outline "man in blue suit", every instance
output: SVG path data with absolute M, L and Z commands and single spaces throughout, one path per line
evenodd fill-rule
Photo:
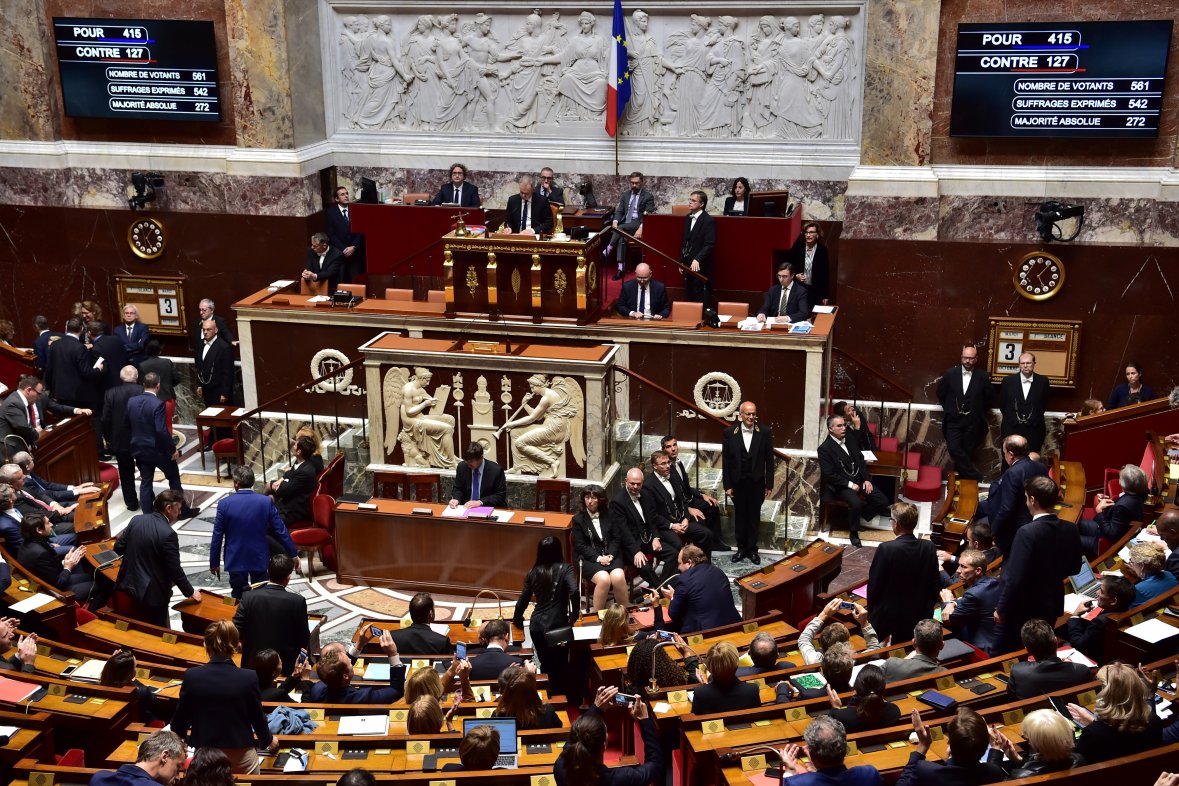
M 801 322 L 807 320 L 811 312 L 806 288 L 794 281 L 793 265 L 784 262 L 777 270 L 778 283 L 769 289 L 757 317 L 759 322 L 765 322 L 767 317 L 786 317 L 791 322 Z
M 991 526 L 995 544 L 1004 555 L 1009 555 L 1018 530 L 1032 519 L 1026 504 L 1025 483 L 1033 477 L 1046 476 L 1049 472 L 1043 464 L 1028 458 L 1029 448 L 1027 440 L 1019 435 L 1012 435 L 1005 438 L 1003 445 L 1004 459 L 1009 467 L 991 487 L 988 497 L 979 507 Z
M 675 587 L 666 586 L 661 589 L 662 594 L 671 601 L 668 610 L 668 621 L 664 623 L 661 605 L 656 605 L 656 627 L 688 634 L 741 621 L 741 614 L 735 609 L 729 579 L 723 570 L 709 562 L 706 553 L 696 545 L 688 544 L 679 551 L 678 561 L 681 574 Z
M 36 357 L 36 364 L 38 368 L 45 372 L 48 366 L 49 349 L 51 341 L 55 338 L 59 339 L 64 337 L 64 333 L 51 330 L 48 318 L 43 315 L 37 315 L 34 319 L 34 327 L 38 334 L 33 343 L 33 347 Z
M 640 263 L 635 269 L 635 278 L 623 284 L 616 306 L 617 310 L 622 316 L 634 319 L 666 319 L 670 314 L 671 309 L 664 284 L 653 279 L 650 267 L 647 263 Z
M 342 282 L 349 283 L 366 270 L 365 257 L 365 239 L 363 234 L 352 231 L 350 221 L 350 198 L 347 188 L 340 186 L 335 191 L 336 205 L 324 209 L 330 246 L 340 250 L 343 260 L 340 271 Z
M 271 549 L 268 540 L 268 535 L 279 543 L 288 556 L 295 557 L 297 550 L 271 496 L 253 492 L 255 477 L 253 472 L 248 466 L 240 465 L 233 469 L 234 494 L 226 497 L 218 503 L 211 542 L 210 571 L 219 578 L 222 543 L 224 538 L 224 560 L 230 583 L 232 596 L 240 599 L 250 584 L 266 580 Z
M 996 578 L 984 575 L 987 564 L 986 554 L 978 550 L 968 549 L 959 558 L 957 575 L 966 588 L 961 597 L 956 599 L 948 588 L 941 590 L 943 621 L 958 637 L 988 654 L 992 654 L 998 642 L 993 614 L 1001 593 L 1002 587 Z
M 783 782 L 792 786 L 880 786 L 883 782 L 877 769 L 870 765 L 860 765 L 849 769 L 843 764 L 848 750 L 846 729 L 840 721 L 826 714 L 815 718 L 804 731 L 805 750 L 813 770 L 798 760 L 803 753 L 801 746 L 794 744 L 785 745 L 781 753 L 785 778 Z
M 190 507 L 183 493 L 177 462 L 179 451 L 168 432 L 165 403 L 159 399 L 160 379 L 158 374 L 150 371 L 143 379 L 144 392 L 129 399 L 126 406 L 126 425 L 131 434 L 130 441 L 131 450 L 141 477 L 139 503 L 144 511 L 152 509 L 155 496 L 153 487 L 154 473 L 157 468 L 161 469 L 171 489 L 181 493 L 182 505 L 179 518 L 186 519 L 195 516 L 201 508 Z
M 145 357 L 145 346 L 150 336 L 147 326 L 141 322 L 137 306 L 128 303 L 122 310 L 123 324 L 118 327 L 115 334 L 122 342 L 130 363 L 137 367 Z

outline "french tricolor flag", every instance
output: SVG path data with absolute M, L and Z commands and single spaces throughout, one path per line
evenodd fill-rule
M 611 137 L 616 136 L 620 119 L 630 98 L 631 89 L 627 50 L 628 46 L 624 14 L 620 0 L 615 0 L 614 4 L 612 33 L 613 41 L 610 52 L 610 62 L 608 76 L 605 130 Z

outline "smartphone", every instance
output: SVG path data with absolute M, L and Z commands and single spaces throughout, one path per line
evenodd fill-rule
M 467 655 L 467 646 L 465 642 L 459 642 L 456 644 L 455 653 L 456 657 L 460 660 L 466 659 Z
M 60 676 L 67 677 L 71 675 L 78 667 L 78 665 L 70 665 L 63 669 Z
M 673 640 L 673 634 L 668 631 L 659 630 L 657 632 L 658 636 L 661 641 L 669 641 Z
M 376 626 L 371 624 L 369 630 L 371 637 L 378 638 L 383 635 L 384 631 Z
M 627 706 L 638 699 L 636 695 L 630 695 L 619 692 L 614 695 L 614 704 L 621 706 Z
M 853 602 L 845 601 L 841 601 L 839 605 L 840 609 L 851 611 L 856 611 L 856 606 Z
M 306 649 L 301 649 L 297 657 L 295 664 L 296 669 L 300 668 L 306 664 L 308 660 L 308 653 Z

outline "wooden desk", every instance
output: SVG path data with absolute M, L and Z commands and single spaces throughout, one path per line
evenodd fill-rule
M 36 462 L 38 474 L 49 480 L 70 485 L 78 485 L 89 482 L 97 484 L 101 482 L 99 471 L 98 452 L 91 417 L 79 415 L 64 419 L 43 433 L 38 440 L 36 450 Z
M 464 621 L 456 621 L 445 623 L 433 623 L 445 625 L 448 629 L 447 635 L 452 644 L 462 642 L 469 646 L 477 646 L 479 642 L 479 628 L 486 620 L 500 617 L 494 614 L 486 616 L 480 611 L 473 619 L 469 628 Z M 365 638 L 364 633 L 372 625 L 382 628 L 399 629 L 397 620 L 391 626 L 388 618 L 364 617 L 356 629 L 352 641 L 365 656 L 379 655 L 381 651 L 377 639 Z M 500 614 L 508 622 L 513 642 L 523 642 L 525 635 L 524 629 L 515 625 L 510 618 L 514 609 L 514 603 L 501 603 Z M 529 654 L 532 650 L 520 650 L 521 654 Z M 430 655 L 442 655 L 434 653 L 423 653 Z
M 208 657 L 203 645 L 198 637 L 165 629 L 135 621 L 129 621 L 110 614 L 108 618 L 99 617 L 77 627 L 77 633 L 83 637 L 83 641 L 92 642 L 100 648 L 110 649 L 125 648 L 144 655 L 147 659 L 159 662 L 176 662 L 191 666 L 202 665 L 208 662 Z M 167 642 L 162 638 L 166 635 L 176 637 L 175 642 Z M 240 654 L 233 657 L 235 662 L 240 661 Z
M 239 601 L 231 596 L 207 590 L 201 590 L 201 601 L 195 602 L 189 599 L 184 599 L 176 603 L 172 608 L 180 613 L 183 631 L 196 636 L 203 636 L 208 625 L 214 622 L 224 620 L 232 620 L 236 613 Z M 319 638 L 323 623 L 327 620 L 326 614 L 308 613 L 311 653 L 319 652 Z
M 12 583 L 0 596 L 0 604 L 9 607 L 31 597 L 38 592 L 48 595 L 53 599 L 41 607 L 20 615 L 20 629 L 45 635 L 60 640 L 70 640 L 77 623 L 75 599 L 73 593 L 43 584 L 16 561 L 12 555 L 0 548 L 0 555 L 10 567 Z
M 781 609 L 787 622 L 795 626 L 814 611 L 816 595 L 827 590 L 832 580 L 841 570 L 844 547 L 816 540 L 789 556 L 744 575 L 737 580 L 741 595 L 743 616 L 747 620 L 759 616 L 772 609 Z
M 240 412 L 238 407 L 231 406 L 223 407 L 207 407 L 196 414 L 196 424 L 198 432 L 198 447 L 201 457 L 202 468 L 205 467 L 206 440 L 205 429 L 233 429 L 241 420 L 241 416 L 233 413 Z M 243 463 L 241 440 L 237 439 L 237 463 Z M 244 414 L 245 410 L 240 410 Z
M 513 598 L 520 594 L 526 574 L 534 562 L 538 542 L 551 534 L 563 542 L 566 555 L 570 552 L 571 515 L 517 510 L 509 523 L 441 517 L 446 505 L 395 500 L 374 499 L 377 510 L 360 510 L 355 502 L 337 504 L 335 540 L 338 556 L 338 580 L 345 583 L 464 594 L 473 594 L 485 588 Z M 543 517 L 544 524 L 525 524 L 525 516 Z M 430 515 L 413 515 L 413 509 L 430 509 Z
M 1063 459 L 1081 464 L 1093 491 L 1103 482 L 1104 470 L 1129 464 L 1139 465 L 1147 446 L 1145 434 L 1149 431 L 1163 435 L 1179 432 L 1179 409 L 1170 408 L 1167 397 L 1163 397 L 1063 423 L 1064 439 L 1061 455 Z

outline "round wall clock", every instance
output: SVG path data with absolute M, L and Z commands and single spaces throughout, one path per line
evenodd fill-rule
M 1059 293 L 1065 280 L 1065 268 L 1063 262 L 1055 255 L 1042 251 L 1036 251 L 1024 255 L 1013 268 L 1013 283 L 1018 293 L 1025 298 L 1036 301 L 1046 300 Z
M 153 260 L 161 256 L 164 251 L 166 240 L 165 226 L 158 219 L 144 217 L 135 219 L 129 226 L 127 236 L 128 243 L 133 253 L 145 260 Z

